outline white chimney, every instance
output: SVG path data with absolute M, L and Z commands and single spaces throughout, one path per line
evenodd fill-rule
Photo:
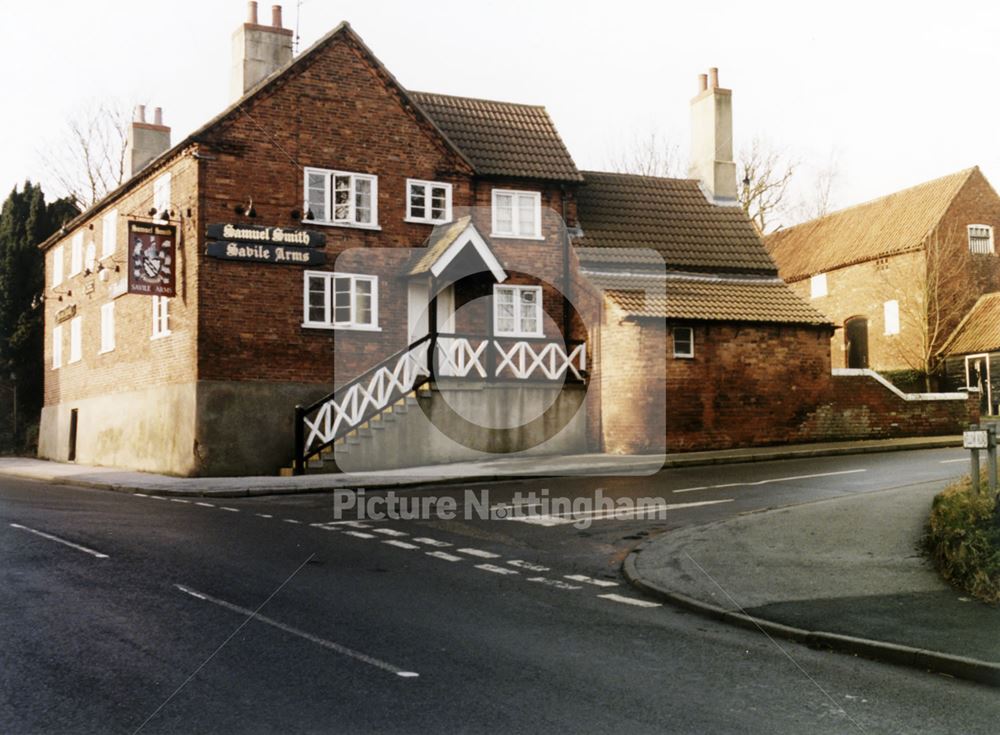
M 718 69 L 713 67 L 707 75 L 699 75 L 699 93 L 691 100 L 691 154 L 689 175 L 701 182 L 712 201 L 722 205 L 734 205 L 737 200 L 736 166 L 733 157 L 732 128 L 732 107 L 731 90 L 718 87 Z
M 250 89 L 262 80 L 291 61 L 293 53 L 293 31 L 282 27 L 282 13 L 280 4 L 272 6 L 272 17 L 270 26 L 258 24 L 257 2 L 251 0 L 248 4 L 248 12 L 247 21 L 234 32 L 232 39 L 232 63 L 230 97 L 232 101 L 238 100 Z
M 127 135 L 125 161 L 126 168 L 125 175 L 126 179 L 130 178 L 141 170 L 152 160 L 170 148 L 170 127 L 163 125 L 161 107 L 155 107 L 153 122 L 146 122 L 146 105 L 136 105 L 133 120 L 128 128 Z

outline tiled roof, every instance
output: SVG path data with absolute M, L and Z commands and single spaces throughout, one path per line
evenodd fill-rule
M 778 265 L 783 279 L 793 281 L 846 266 L 917 249 L 940 220 L 957 193 L 973 174 L 982 175 L 975 167 L 940 178 L 768 235 L 765 239 L 767 248 Z
M 472 163 L 479 174 L 565 181 L 581 181 L 582 177 L 544 107 L 420 92 L 407 93 Z
M 472 217 L 464 216 L 449 224 L 435 227 L 425 244 L 426 250 L 422 252 L 418 251 L 414 253 L 416 261 L 407 273 L 412 276 L 426 273 L 433 265 L 448 249 L 454 242 L 456 238 L 470 226 Z
M 659 253 L 668 268 L 700 271 L 750 273 L 773 275 L 777 270 L 754 227 L 739 206 L 717 206 L 707 200 L 696 180 L 664 178 L 587 171 L 583 173 L 586 184 L 577 191 L 578 211 L 585 238 L 579 244 L 588 248 L 615 249 L 623 258 L 633 257 L 626 249 L 653 249 Z M 614 260 L 615 254 L 609 252 L 602 260 Z M 582 259 L 586 257 L 585 251 L 578 251 Z
M 630 315 L 641 317 L 657 317 L 677 320 L 747 322 L 816 325 L 829 325 L 829 320 L 813 308 L 790 289 L 785 283 L 775 278 L 696 277 L 615 275 L 590 275 L 593 284 Z
M 981 296 L 970 311 L 956 328 L 952 335 L 939 352 L 949 355 L 959 355 L 990 352 L 1000 350 L 1000 293 L 994 292 Z

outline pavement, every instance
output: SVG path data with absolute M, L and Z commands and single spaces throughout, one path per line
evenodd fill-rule
M 272 476 L 191 478 L 74 463 L 63 463 L 24 457 L 0 457 L 0 475 L 63 484 L 126 492 L 185 497 L 238 497 L 335 491 L 339 489 L 389 489 L 399 487 L 492 481 L 507 479 L 572 476 L 632 476 L 651 475 L 664 468 L 685 467 L 921 449 L 961 446 L 961 436 L 940 436 L 863 441 L 804 444 L 658 455 L 614 455 L 598 453 L 561 456 L 533 456 L 501 457 L 491 460 L 379 471 L 282 477 Z
M 1000 686 L 1000 609 L 969 598 L 944 583 L 920 551 L 919 546 L 933 497 L 944 488 L 939 481 L 747 514 L 708 525 L 684 528 L 653 538 L 634 550 L 624 562 L 624 574 L 634 586 L 656 597 L 721 620 L 794 640 Z

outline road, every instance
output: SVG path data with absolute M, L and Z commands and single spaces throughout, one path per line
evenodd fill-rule
M 597 517 L 588 529 L 551 518 L 548 525 L 520 520 L 441 519 L 347 522 L 333 514 L 334 496 L 312 495 L 223 500 L 163 499 L 0 479 L 0 635 L 4 641 L 0 674 L 0 732 L 71 732 L 738 732 L 742 733 L 995 732 L 1000 706 L 995 689 L 809 648 L 714 623 L 643 598 L 621 581 L 617 564 L 646 535 L 763 508 L 952 477 L 965 470 L 960 449 L 923 451 L 666 471 L 646 478 L 570 478 L 490 484 L 490 505 L 510 503 L 519 491 L 587 498 L 599 488 L 612 497 L 658 496 L 677 506 L 660 519 Z M 407 491 L 407 497 L 450 496 L 463 503 L 465 486 Z

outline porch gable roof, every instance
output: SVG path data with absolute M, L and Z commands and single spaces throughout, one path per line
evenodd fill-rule
M 415 276 L 429 273 L 437 278 L 464 248 L 471 245 L 498 283 L 505 281 L 508 276 L 501 264 L 473 223 L 470 216 L 459 217 L 455 222 L 436 227 L 425 243 L 426 251 L 417 258 L 407 275 Z

